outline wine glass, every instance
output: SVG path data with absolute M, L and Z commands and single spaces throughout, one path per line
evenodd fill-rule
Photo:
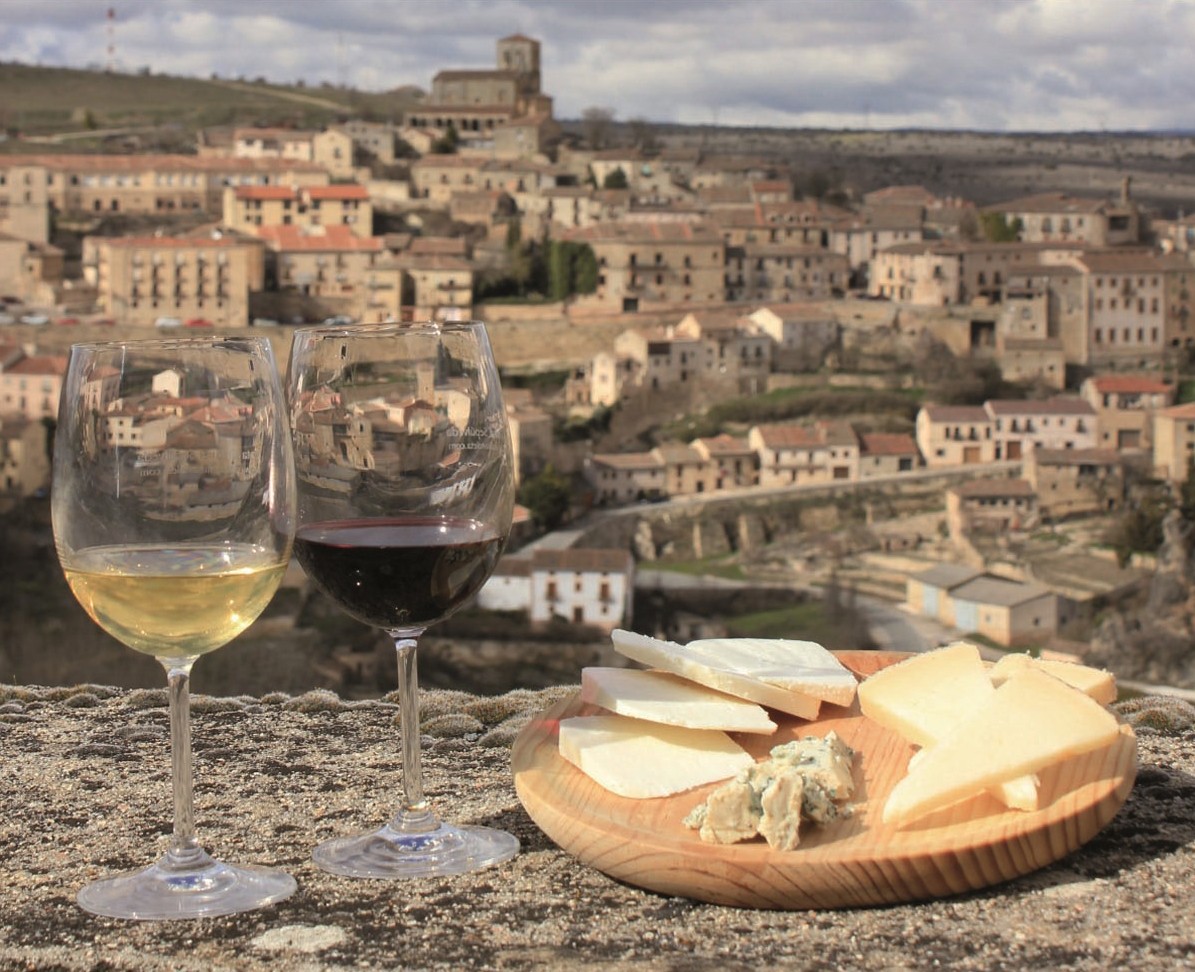
M 299 495 L 295 555 L 314 584 L 350 616 L 387 632 L 397 649 L 402 761 L 402 804 L 391 821 L 373 832 L 325 841 L 312 854 L 316 864 L 329 872 L 353 877 L 398 878 L 462 873 L 511 859 L 520 849 L 516 837 L 494 828 L 444 824 L 431 809 L 423 794 L 417 692 L 416 641 L 425 629 L 461 608 L 491 575 L 510 531 L 514 490 L 512 448 L 497 373 L 484 324 L 477 322 L 429 322 L 308 328 L 295 331 L 288 384 Z
M 82 909 L 109 917 L 148 919 L 198 918 L 240 912 L 282 900 L 294 892 L 297 882 L 283 871 L 223 863 L 210 857 L 195 838 L 188 694 L 191 668 L 199 656 L 229 643 L 266 608 L 286 571 L 292 547 L 296 504 L 291 446 L 280 379 L 268 340 L 214 337 L 84 344 L 72 346 L 60 404 L 53 459 L 52 520 L 58 556 L 73 594 L 99 626 L 129 647 L 157 658 L 167 672 L 171 731 L 174 833 L 165 855 L 147 869 L 102 879 L 83 888 L 77 896 Z

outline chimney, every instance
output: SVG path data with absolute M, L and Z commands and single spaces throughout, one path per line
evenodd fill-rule
M 1121 198 L 1121 204 L 1127 206 L 1130 202 L 1130 189 L 1132 177 L 1126 175 L 1122 181 Z

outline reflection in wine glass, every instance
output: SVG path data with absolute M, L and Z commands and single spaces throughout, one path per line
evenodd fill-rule
M 511 528 L 514 488 L 511 444 L 496 370 L 484 326 L 476 321 L 299 329 L 294 335 L 288 383 L 299 489 L 299 523 L 294 552 L 314 583 L 351 616 L 386 631 L 394 640 L 398 655 L 404 802 L 393 819 L 378 831 L 330 840 L 317 847 L 312 858 L 323 869 L 348 876 L 385 878 L 460 873 L 508 860 L 520 847 L 513 835 L 486 827 L 441 823 L 424 798 L 420 762 L 415 643 L 426 627 L 449 616 L 477 592 L 492 572 Z
M 295 520 L 294 475 L 282 390 L 268 340 L 212 338 L 75 345 L 71 350 L 60 406 L 53 461 L 52 516 L 58 556 L 73 593 L 95 622 L 129 647 L 157 658 L 168 672 L 175 823 L 173 838 L 164 856 L 148 869 L 101 880 L 83 888 L 77 899 L 85 910 L 111 917 L 151 919 L 206 917 L 244 911 L 284 899 L 296 890 L 295 880 L 281 871 L 225 864 L 210 857 L 195 839 L 188 699 L 190 671 L 197 658 L 230 642 L 259 616 L 271 599 L 289 563 Z

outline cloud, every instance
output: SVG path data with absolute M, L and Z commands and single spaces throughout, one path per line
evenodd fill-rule
M 1195 44 L 1195 1 L 1175 0 L 735 0 L 456 0 L 450 7 L 437 0 L 336 0 L 58 0 L 41 3 L 1 0 L 0 59 L 73 66 L 105 64 L 109 35 L 114 39 L 119 68 L 183 74 L 258 77 L 285 82 L 346 83 L 378 91 L 412 83 L 426 89 L 439 69 L 491 67 L 498 38 L 519 31 L 542 41 L 544 89 L 555 98 L 557 117 L 576 118 L 589 106 L 609 105 L 620 119 L 641 117 L 660 122 L 837 127 L 946 127 L 1012 130 L 1189 126 L 1187 107 L 1195 98 L 1195 73 L 1188 71 L 1189 52 Z M 111 25 L 105 15 L 110 5 L 117 11 Z

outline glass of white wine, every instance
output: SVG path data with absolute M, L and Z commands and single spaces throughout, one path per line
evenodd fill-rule
M 195 838 L 188 694 L 191 668 L 199 656 L 227 644 L 251 624 L 268 605 L 289 564 L 295 529 L 296 499 L 290 436 L 278 371 L 268 340 L 213 337 L 86 344 L 72 346 L 59 411 L 53 458 L 52 517 L 58 557 L 74 595 L 97 624 L 127 646 L 157 658 L 167 672 L 171 725 L 174 831 L 165 855 L 147 869 L 102 879 L 81 889 L 77 902 L 88 912 L 111 917 L 142 919 L 198 918 L 241 912 L 282 900 L 294 892 L 297 882 L 287 873 L 260 867 L 231 865 L 211 858 Z

